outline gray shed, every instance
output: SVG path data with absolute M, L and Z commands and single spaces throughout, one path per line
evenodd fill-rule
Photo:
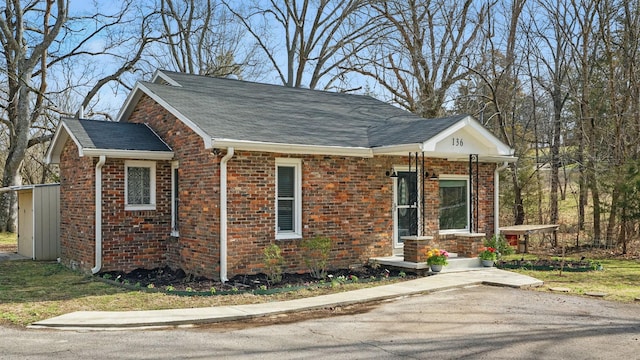
M 17 192 L 18 198 L 18 254 L 28 257 L 34 260 L 56 260 L 60 255 L 59 229 L 60 225 L 60 184 L 42 184 L 40 185 L 28 185 L 11 188 Z

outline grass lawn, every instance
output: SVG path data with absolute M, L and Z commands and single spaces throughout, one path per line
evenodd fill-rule
M 561 287 L 570 289 L 570 293 L 574 294 L 583 295 L 588 292 L 607 293 L 604 299 L 608 300 L 624 302 L 634 302 L 636 298 L 640 298 L 640 261 L 631 260 L 603 259 L 598 261 L 603 265 L 603 270 L 599 271 L 577 272 L 570 272 L 550 271 L 540 271 L 515 269 L 509 270 L 519 273 L 531 276 L 543 281 L 545 285 L 535 289 L 538 291 L 550 291 L 551 288 Z M 524 259 L 533 259 L 534 257 L 529 255 Z M 517 254 L 514 258 L 521 258 Z
M 17 234 L 13 233 L 0 232 L 0 251 L 14 252 L 17 251 Z
M 209 296 L 183 296 L 140 290 L 129 290 L 107 284 L 89 276 L 74 272 L 55 262 L 36 262 L 29 260 L 0 262 L 0 325 L 12 325 L 25 326 L 36 321 L 76 311 L 116 311 L 206 307 L 215 306 L 260 303 L 301 298 L 388 284 L 403 280 L 390 278 L 373 283 L 356 283 L 344 284 L 334 287 L 317 287 L 269 295 L 242 294 Z
M 25 326 L 36 321 L 76 311 L 101 311 L 144 310 L 201 307 L 258 303 L 294 299 L 391 283 L 403 279 L 394 279 L 371 283 L 343 284 L 337 287 L 312 288 L 270 295 L 243 294 L 210 296 L 183 296 L 140 290 L 129 290 L 113 286 L 70 270 L 54 262 L 37 262 L 25 260 L 0 262 L 0 325 Z M 566 287 L 571 289 L 571 294 L 583 294 L 587 292 L 607 292 L 605 299 L 614 301 L 633 302 L 635 298 L 640 297 L 640 262 L 631 260 L 601 260 L 605 270 L 599 271 L 563 273 L 561 277 L 557 271 L 545 271 L 513 270 L 519 273 L 529 275 L 544 281 L 545 285 L 536 291 L 549 291 L 549 287 Z
M 14 233 L 0 232 L 0 244 L 16 244 L 17 242 L 17 235 Z

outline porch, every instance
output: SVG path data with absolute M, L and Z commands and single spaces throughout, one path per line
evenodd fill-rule
M 449 234 L 440 234 L 436 236 L 402 236 L 403 245 L 399 253 L 395 253 L 391 256 L 369 258 L 369 264 L 375 263 L 381 265 L 418 272 L 429 272 L 429 267 L 426 263 L 426 254 L 429 249 L 435 248 L 445 250 L 449 253 L 448 265 L 444 267 L 442 271 L 447 272 L 478 270 L 484 269 L 477 255 L 482 248 L 486 234 L 482 233 L 453 233 Z
M 376 257 L 368 259 L 370 264 L 375 264 L 413 272 L 420 273 L 431 273 L 429 266 L 424 262 L 419 262 L 405 261 L 404 256 L 401 254 L 384 257 Z M 487 268 L 483 267 L 479 258 L 458 257 L 458 255 L 454 253 L 449 253 L 448 265 L 443 267 L 441 272 L 445 273 L 456 272 L 482 270 L 486 270 Z

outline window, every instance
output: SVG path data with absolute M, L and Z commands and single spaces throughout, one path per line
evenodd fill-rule
M 125 210 L 155 210 L 155 177 L 156 173 L 155 162 L 143 161 L 125 161 Z
M 439 218 L 439 223 L 440 231 L 453 230 L 468 230 L 468 225 L 469 203 L 468 198 L 467 183 L 467 179 L 443 179 L 439 181 L 439 195 L 440 199 Z
M 171 207 L 172 220 L 171 225 L 171 235 L 175 237 L 179 236 L 179 164 L 176 160 L 175 162 L 173 162 L 171 167 L 172 175 L 171 182 L 172 180 L 171 195 L 172 204 Z
M 301 160 L 297 159 L 276 159 L 276 239 L 283 239 L 302 238 L 301 226 L 302 222 L 301 179 Z

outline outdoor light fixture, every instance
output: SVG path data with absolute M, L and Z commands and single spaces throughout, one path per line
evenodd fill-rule
M 386 176 L 393 178 L 397 178 L 398 176 L 395 170 L 391 169 L 391 170 L 386 171 Z
M 432 180 L 436 180 L 438 179 L 438 175 L 433 171 L 431 173 L 429 172 L 425 172 L 424 176 L 429 179 Z

